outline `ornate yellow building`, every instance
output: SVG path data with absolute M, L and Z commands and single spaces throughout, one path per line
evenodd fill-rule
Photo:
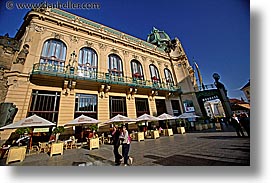
M 30 11 L 25 17 L 23 23 L 15 37 L 20 44 L 20 49 L 15 54 L 10 70 L 5 70 L 4 75 L 8 82 L 9 87 L 4 102 L 10 102 L 16 105 L 18 109 L 14 122 L 34 114 L 36 114 L 61 126 L 82 114 L 96 118 L 101 121 L 106 121 L 117 114 L 121 114 L 133 118 L 145 113 L 157 116 L 164 112 L 174 115 L 178 115 L 184 112 L 183 102 L 188 100 L 193 102 L 196 112 L 200 115 L 200 110 L 197 103 L 194 88 L 196 84 L 193 70 L 182 47 L 180 42 L 177 38 L 171 41 L 168 35 L 154 28 L 146 41 L 142 40 L 127 34 L 59 9 L 40 9 Z M 2 139 L 6 138 L 11 132 L 7 130 L 1 133 Z

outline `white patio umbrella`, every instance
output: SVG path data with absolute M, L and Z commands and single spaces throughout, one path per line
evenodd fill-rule
M 162 120 L 168 120 L 173 119 L 177 119 L 177 117 L 175 117 L 166 113 L 164 113 L 159 116 L 157 117 L 160 118 Z
M 162 119 L 157 117 L 146 114 L 144 114 L 135 119 L 138 121 L 155 121 L 162 120 Z
M 192 113 L 184 113 L 180 115 L 176 118 L 181 119 L 192 118 L 201 117 Z
M 168 120 L 174 119 L 178 119 L 177 118 L 173 116 L 166 113 L 164 113 L 159 116 L 157 117 L 161 119 L 161 120 L 165 120 L 166 124 L 166 128 L 168 129 L 168 122 L 167 124 Z
M 112 123 L 121 122 L 125 123 L 130 122 L 135 122 L 138 120 L 130 118 L 119 114 L 115 116 L 109 120 L 103 123 L 105 124 Z
M 54 126 L 57 125 L 45 119 L 34 114 L 34 115 L 31 116 L 14 123 L 8 125 L 0 128 L 0 130 L 9 129 L 27 128 L 44 127 Z M 32 138 L 31 136 L 30 143 L 30 147 L 32 147 Z
M 142 115 L 135 119 L 139 122 L 143 121 L 146 122 L 150 122 L 162 120 L 160 118 L 150 115 L 145 113 L 145 114 Z M 148 126 L 148 124 L 145 125 Z
M 8 125 L 0 128 L 0 130 L 9 129 L 25 128 L 30 127 L 34 127 L 32 128 L 39 127 L 53 126 L 57 125 L 45 119 L 34 114 L 34 115 L 31 116 L 14 123 Z
M 99 121 L 93 118 L 86 116 L 82 114 L 82 115 L 69 122 L 64 125 L 65 126 L 82 126 L 87 125 L 98 124 L 99 122 Z

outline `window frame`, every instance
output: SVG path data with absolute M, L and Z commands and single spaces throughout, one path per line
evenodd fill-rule
M 64 42 L 60 40 L 54 39 L 47 39 L 43 44 L 42 50 L 40 55 L 40 59 L 39 63 L 45 64 L 49 64 L 61 66 L 64 66 L 65 64 L 67 53 L 67 48 Z M 56 54 L 57 50 L 59 53 L 59 55 L 57 57 Z M 56 48 L 60 47 L 60 50 Z M 52 55 L 51 53 L 53 52 L 54 54 Z
M 108 68 L 109 74 L 113 75 L 114 76 L 123 77 L 124 73 L 123 72 L 123 63 L 121 58 L 116 54 L 112 54 L 108 55 Z M 116 67 L 113 66 L 117 65 L 116 66 Z
M 149 67 L 150 72 L 151 80 L 153 83 L 161 83 L 161 80 L 158 69 L 154 64 L 150 64 Z M 152 69 L 155 71 L 153 72 L 157 74 L 153 76 Z
M 110 118 L 111 118 L 117 115 L 117 114 L 121 114 L 122 115 L 127 116 L 127 110 L 126 97 L 110 96 L 109 99 L 109 112 Z M 113 104 L 112 102 L 114 101 L 122 101 L 122 111 L 111 111 L 114 109 Z
M 30 103 L 27 116 L 30 116 L 36 114 L 54 123 L 57 123 L 58 121 L 59 108 L 61 95 L 61 92 L 56 91 L 38 90 L 32 90 L 31 98 L 30 99 Z M 51 102 L 46 101 L 46 105 L 51 105 L 52 99 L 54 99 L 53 102 L 53 110 L 36 110 L 37 104 L 38 106 L 38 108 L 46 108 L 42 106 L 45 102 L 45 98 L 47 97 L 53 97 L 55 98 L 51 98 Z M 51 114 L 52 112 L 52 119 L 48 119 L 44 116 L 40 114 Z M 44 99 L 43 97 L 39 98 L 38 96 L 44 96 Z
M 165 78 L 167 86 L 168 85 L 172 85 L 173 86 L 174 85 L 174 81 L 172 73 L 168 68 L 165 68 L 164 71 Z
M 132 76 L 133 78 L 137 78 L 143 80 L 144 80 L 144 76 L 142 64 L 137 60 L 132 60 L 131 63 L 131 68 Z M 134 64 L 136 64 L 136 66 L 137 72 L 134 73 Z
M 98 96 L 95 94 L 88 94 L 80 93 L 76 93 L 75 98 L 74 116 L 75 118 L 78 117 L 83 114 L 84 115 L 97 119 L 98 117 Z M 96 101 L 92 104 L 96 103 L 94 104 L 96 105 L 92 105 L 93 110 L 79 110 L 80 107 L 88 107 L 86 106 L 81 106 L 80 101 L 82 99 L 89 99 L 92 101 L 88 104 L 91 104 L 94 99 Z M 85 103 L 84 101 L 83 103 Z M 87 101 L 86 102 L 87 104 Z
M 84 47 L 79 50 L 78 67 L 78 69 L 81 70 L 97 72 L 98 64 L 98 56 L 95 50 L 89 47 Z M 88 60 L 85 64 L 84 61 L 85 63 L 84 57 L 88 59 L 85 60 Z M 87 63 L 89 63 L 89 66 L 87 66 Z M 83 53 L 86 51 L 88 53 Z

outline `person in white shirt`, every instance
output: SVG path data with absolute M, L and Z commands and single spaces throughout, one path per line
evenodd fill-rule
M 122 127 L 122 131 L 120 137 L 120 138 L 122 142 L 122 155 L 124 159 L 124 166 L 128 166 L 129 165 L 128 162 L 128 158 L 130 162 L 130 164 L 132 164 L 133 158 L 128 156 L 130 148 L 131 139 L 128 132 L 126 128 L 127 127 L 123 125 Z

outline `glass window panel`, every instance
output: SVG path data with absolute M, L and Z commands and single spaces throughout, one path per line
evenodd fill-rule
M 93 57 L 93 66 L 97 67 L 97 56 L 94 52 Z
M 55 58 L 56 57 L 58 59 L 60 59 L 61 47 L 61 45 L 60 44 L 56 44 Z
M 87 55 L 88 59 L 87 57 L 87 62 L 89 62 L 92 67 L 92 58 L 91 60 L 92 56 L 91 57 L 92 53 L 91 50 L 90 50 Z
M 83 64 L 83 50 L 81 49 L 79 53 L 79 59 L 78 63 L 81 64 Z
M 42 54 L 42 56 L 47 57 L 48 55 L 48 48 L 49 44 L 47 40 L 44 44 Z
M 63 51 L 62 55 L 61 60 L 65 61 L 66 59 L 66 47 L 63 43 L 63 46 L 62 51 Z
M 65 61 L 66 55 L 66 47 L 64 43 L 60 41 L 56 40 L 54 40 L 50 39 L 45 42 L 43 46 L 41 56 L 46 57 L 48 57 L 44 60 L 48 60 L 53 58 L 51 57 L 54 56 L 56 60 L 57 59 L 63 61 Z M 51 63 L 58 65 L 58 62 L 54 63 Z
M 36 114 L 39 116 L 43 117 L 48 120 L 56 123 L 58 119 L 57 116 L 58 116 L 60 97 L 60 92 L 47 91 L 37 90 L 33 90 L 31 98 L 31 107 L 29 108 L 28 115 L 29 116 Z

